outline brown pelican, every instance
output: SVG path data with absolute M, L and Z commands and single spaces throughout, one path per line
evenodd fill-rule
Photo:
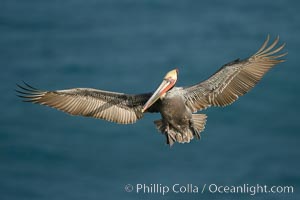
M 277 54 L 283 49 L 285 44 L 275 48 L 279 40 L 278 36 L 272 44 L 268 46 L 269 36 L 258 51 L 249 58 L 242 60 L 237 59 L 221 67 L 219 70 L 206 80 L 192 86 L 186 87 L 174 87 L 177 80 L 178 70 L 174 69 L 167 73 L 162 82 L 155 92 L 133 95 L 106 91 L 88 88 L 78 88 L 62 90 L 48 91 L 39 90 L 29 85 L 24 82 L 24 86 L 16 85 L 22 90 L 16 90 L 25 101 L 49 106 L 73 115 L 77 115 L 102 119 L 113 122 L 123 124 L 135 123 L 137 120 L 142 118 L 145 112 L 160 112 L 162 119 L 154 121 L 157 127 L 167 137 L 167 144 L 171 145 L 175 142 L 183 143 L 188 142 L 194 138 L 200 139 L 200 132 L 204 130 L 206 119 L 206 114 L 194 114 L 211 106 L 226 106 L 232 103 L 251 89 L 260 81 L 265 73 L 275 65 L 285 60 L 280 59 L 288 53 Z

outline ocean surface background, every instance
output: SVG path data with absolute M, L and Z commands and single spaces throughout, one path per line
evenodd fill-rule
M 300 130 L 299 119 L 300 79 L 300 1 L 282 0 L 221 1 L 139 0 L 70 0 L 63 1 L 28 0 L 0 0 L 0 57 L 1 77 L 0 154 L 0 200 L 35 199 L 39 200 L 68 199 L 76 200 L 129 199 L 254 199 L 300 199 Z M 161 118 L 159 114 L 147 115 L 134 125 L 120 125 L 90 118 L 74 117 L 44 106 L 22 103 L 15 93 L 16 84 L 25 81 L 40 89 L 51 90 L 79 87 L 89 87 L 128 93 L 139 93 L 153 91 L 158 85 L 167 71 L 176 67 L 180 70 L 178 86 L 191 85 L 207 78 L 224 64 L 238 58 L 244 58 L 256 52 L 269 33 L 273 40 L 279 34 L 281 42 L 286 42 L 287 61 L 273 68 L 255 88 L 232 105 L 225 108 L 211 108 L 204 111 L 209 117 L 201 140 L 182 145 L 176 144 L 171 148 L 165 145 L 165 137 L 157 131 L 152 121 Z M 221 194 L 205 192 L 201 194 L 203 184 L 233 185 L 256 184 L 272 186 L 294 186 L 294 194 Z M 170 186 L 177 183 L 182 185 L 193 184 L 199 187 L 199 194 L 188 193 L 178 194 L 170 192 L 164 196 L 157 194 L 129 193 L 124 190 L 125 184 L 160 184 Z

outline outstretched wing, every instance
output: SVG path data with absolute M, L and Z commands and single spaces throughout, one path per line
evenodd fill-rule
M 238 59 L 225 65 L 208 79 L 200 83 L 190 87 L 183 88 L 183 93 L 185 97 L 186 103 L 193 112 L 204 109 L 210 106 L 226 106 L 232 103 L 251 89 L 259 82 L 267 71 L 277 64 L 285 60 L 277 59 L 286 55 L 288 53 L 277 54 L 283 49 L 285 44 L 275 48 L 279 40 L 278 36 L 273 43 L 268 47 L 269 35 L 260 49 L 252 56 L 244 60 L 240 60 Z
M 64 90 L 48 91 L 41 91 L 25 83 L 25 86 L 17 85 L 21 90 L 17 90 L 19 97 L 24 98 L 24 102 L 30 102 L 49 106 L 70 114 L 103 119 L 109 121 L 124 124 L 134 123 L 143 116 L 142 107 L 153 93 L 133 95 L 118 93 L 87 88 L 77 88 Z

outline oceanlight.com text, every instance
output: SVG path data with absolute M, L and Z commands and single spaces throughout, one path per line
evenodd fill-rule
M 294 194 L 294 186 L 274 186 L 276 185 L 271 186 L 260 184 L 255 184 L 229 185 L 207 184 L 198 185 L 196 184 L 182 184 L 176 183 L 171 185 L 161 184 L 147 184 L 139 183 L 134 185 L 130 184 L 125 184 L 125 192 L 133 192 L 139 194 L 158 194 L 165 195 L 169 193 L 182 194 L 186 193 L 187 194 L 202 194 L 206 193 L 217 194 L 247 194 L 252 196 L 258 194 Z

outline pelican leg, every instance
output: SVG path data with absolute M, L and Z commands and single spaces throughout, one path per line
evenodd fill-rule
M 168 123 L 166 123 L 165 126 L 164 134 L 166 135 L 167 143 L 168 144 L 171 146 L 173 145 L 176 140 L 175 135 L 175 134 L 170 128 Z

